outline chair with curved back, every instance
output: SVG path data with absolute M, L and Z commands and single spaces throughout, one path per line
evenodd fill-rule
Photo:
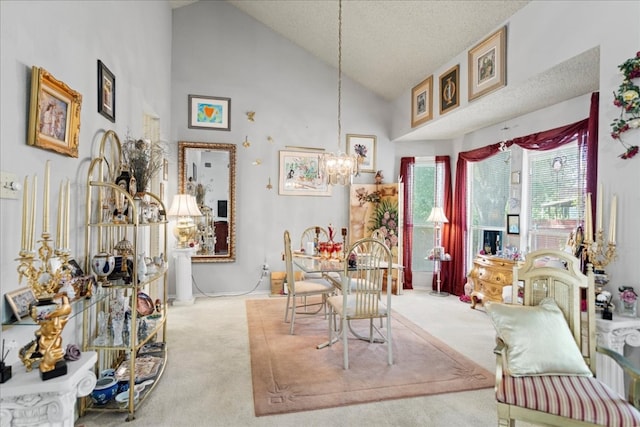
M 640 373 L 627 362 L 620 365 L 632 378 L 627 401 L 595 377 L 596 351 L 622 360 L 621 355 L 607 349 L 596 348 L 594 275 L 590 265 L 587 276 L 580 271 L 580 261 L 572 255 L 562 251 L 545 249 L 528 254 L 525 263 L 513 270 L 513 301 L 517 301 L 518 286 L 522 293 L 522 304 L 487 303 L 486 310 L 497 331 L 496 395 L 499 426 L 515 427 L 515 419 L 537 424 L 559 426 L 586 426 L 601 425 L 620 427 L 640 425 L 640 413 L 630 402 L 636 402 Z
M 284 233 L 284 241 L 286 272 L 286 279 L 288 292 L 287 297 L 287 302 L 284 321 L 288 322 L 289 313 L 291 313 L 290 330 L 290 334 L 294 334 L 294 326 L 296 314 L 310 315 L 319 313 L 323 309 L 326 318 L 326 304 L 327 296 L 334 292 L 334 286 L 326 280 L 296 280 L 294 273 L 291 244 L 290 234 L 287 229 Z M 321 302 L 317 303 L 307 304 L 307 296 L 321 296 Z M 314 305 L 318 306 L 317 310 L 309 312 L 307 309 Z M 298 296 L 303 299 L 302 304 L 298 305 L 297 300 Z M 305 309 L 299 312 L 298 309 Z
M 393 365 L 391 322 L 391 287 L 387 287 L 386 298 L 383 298 L 383 277 L 391 277 L 392 258 L 391 251 L 382 241 L 374 238 L 364 238 L 354 243 L 346 253 L 346 260 L 355 258 L 355 265 L 345 262 L 342 281 L 342 294 L 328 297 L 327 302 L 330 309 L 329 318 L 329 345 L 338 340 L 338 334 L 342 335 L 344 366 L 345 370 L 349 368 L 348 346 L 348 331 L 354 332 L 348 323 L 354 320 L 369 320 L 369 337 L 355 336 L 361 339 L 365 339 L 370 342 L 384 342 L 387 347 L 388 364 Z M 374 319 L 385 319 L 386 332 L 374 325 Z M 334 324 L 336 316 L 340 319 L 340 327 L 336 329 Z M 377 333 L 379 340 L 375 338 Z
M 300 242 L 300 248 L 306 250 L 307 248 L 307 242 L 314 242 L 317 236 L 318 241 L 328 241 L 329 239 L 327 230 L 321 227 L 317 226 L 312 226 L 305 229 L 301 235 Z M 316 236 L 316 228 L 319 232 Z M 312 254 L 306 254 L 309 255 L 314 255 Z

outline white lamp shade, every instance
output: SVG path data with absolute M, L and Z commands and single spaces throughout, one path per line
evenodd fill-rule
M 194 196 L 189 195 L 185 194 L 175 194 L 173 200 L 167 215 L 169 217 L 199 216 L 202 216 L 202 214 L 198 207 Z
M 435 206 L 437 207 L 433 207 L 431 212 L 427 220 L 428 222 L 441 223 L 447 223 L 449 222 L 442 208 Z

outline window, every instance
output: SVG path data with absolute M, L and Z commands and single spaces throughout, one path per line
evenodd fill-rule
M 440 163 L 436 163 L 434 157 L 420 157 L 415 159 L 413 175 L 413 198 L 412 202 L 413 212 L 413 246 L 411 264 L 412 271 L 432 272 L 433 268 L 433 262 L 425 259 L 434 244 L 434 224 L 427 221 L 432 209 L 436 204 L 442 207 L 444 203 L 444 166 Z
M 524 157 L 527 162 L 529 170 L 528 178 L 528 241 L 529 251 L 546 248 L 555 249 L 563 249 L 570 232 L 575 230 L 584 217 L 584 203 L 586 188 L 586 152 L 578 148 L 576 141 L 553 150 L 547 151 L 525 151 Z
M 468 214 L 469 235 L 467 252 L 469 256 L 468 265 L 472 265 L 471 259 L 478 253 L 482 251 L 495 254 L 501 250 L 506 232 L 506 212 L 509 193 L 511 166 L 511 151 L 505 151 L 481 161 L 469 163 L 467 188 L 469 189 L 468 206 L 467 210 Z

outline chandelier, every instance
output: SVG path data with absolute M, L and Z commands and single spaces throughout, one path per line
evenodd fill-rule
M 337 108 L 338 150 L 336 153 L 328 153 L 323 156 L 321 168 L 324 172 L 328 185 L 346 185 L 351 184 L 353 176 L 358 174 L 358 163 L 355 155 L 349 155 L 341 151 L 341 81 L 342 49 L 342 0 L 339 1 L 338 25 L 338 110 Z

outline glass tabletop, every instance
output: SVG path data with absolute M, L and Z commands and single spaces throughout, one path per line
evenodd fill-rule
M 315 257 L 305 256 L 301 256 L 295 255 L 293 258 L 293 263 L 306 273 L 343 272 L 344 268 L 344 262 L 340 260 L 328 260 Z

